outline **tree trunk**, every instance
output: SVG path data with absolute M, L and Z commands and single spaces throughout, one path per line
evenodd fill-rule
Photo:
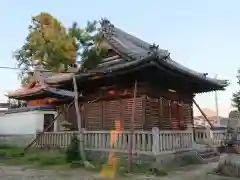
M 82 127 L 82 122 L 81 117 L 78 100 L 79 95 L 78 93 L 76 79 L 74 74 L 73 78 L 73 82 L 75 95 L 75 101 L 74 99 L 75 105 L 76 114 L 77 118 L 78 130 L 79 134 L 80 148 L 80 154 L 83 161 L 86 161 L 86 157 L 84 149 L 84 141 Z

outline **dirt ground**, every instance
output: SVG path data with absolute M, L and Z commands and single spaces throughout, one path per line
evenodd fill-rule
M 32 169 L 21 166 L 0 166 L 0 180 L 68 180 L 95 180 L 108 179 L 106 178 L 102 178 L 99 174 L 93 173 L 83 170 L 79 169 L 74 171 L 46 170 Z M 208 174 L 218 165 L 215 163 L 211 164 L 201 165 L 196 165 L 176 171 L 171 173 L 167 176 L 163 177 L 135 176 L 120 178 L 118 179 L 133 180 L 143 180 L 147 179 L 151 180 L 155 180 L 159 179 L 164 180 L 206 180 L 234 180 L 234 178 L 224 177 Z

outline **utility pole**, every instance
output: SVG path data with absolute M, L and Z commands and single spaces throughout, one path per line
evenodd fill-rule
M 218 125 L 220 125 L 219 118 L 218 104 L 218 96 L 217 91 L 213 92 L 215 93 L 215 101 L 216 115 L 216 121 Z M 217 79 L 217 73 L 215 76 L 215 79 Z

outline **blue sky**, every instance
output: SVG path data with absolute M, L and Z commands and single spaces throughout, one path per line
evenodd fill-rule
M 23 44 L 25 38 L 28 32 L 27 30 L 31 17 L 43 11 L 48 12 L 57 17 L 66 27 L 70 26 L 73 21 L 77 21 L 81 25 L 85 25 L 86 21 L 106 17 L 113 23 L 120 28 L 137 36 L 146 41 L 157 44 L 162 48 L 169 50 L 173 59 L 195 70 L 202 72 L 208 72 L 210 77 L 218 74 L 219 77 L 229 79 L 231 84 L 226 91 L 218 93 L 219 99 L 219 103 L 220 115 L 227 115 L 230 108 L 230 101 L 232 93 L 239 88 L 237 84 L 236 75 L 237 70 L 240 65 L 239 61 L 240 57 L 239 45 L 240 41 L 240 24 L 239 20 L 240 14 L 240 1 L 234 0 L 203 0 L 199 1 L 189 0 L 151 0 L 145 1 L 127 0 L 115 1 L 105 0 L 93 2 L 94 1 L 79 1 L 75 0 L 69 1 L 64 0 L 60 1 L 49 1 L 45 0 L 37 1 L 24 0 L 20 1 L 14 0 L 9 0 L 0 2 L 0 20 L 1 24 L 0 39 L 0 47 L 1 51 L 0 66 L 8 66 L 13 67 L 16 65 L 15 61 L 12 57 L 12 52 Z M 0 100 L 6 99 L 3 94 L 5 91 L 15 89 L 19 87 L 19 82 L 17 78 L 17 71 L 0 69 Z M 215 108 L 213 93 L 207 93 L 196 97 L 201 107 Z

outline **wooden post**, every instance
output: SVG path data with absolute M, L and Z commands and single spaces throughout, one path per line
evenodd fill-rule
M 135 117 L 136 103 L 137 87 L 137 80 L 135 80 L 134 89 L 134 94 L 133 99 L 132 110 L 131 125 L 130 137 L 129 148 L 128 164 L 128 172 L 132 172 L 132 155 L 133 143 L 134 129 L 135 129 L 134 125 Z
M 84 148 L 84 141 L 82 129 L 82 123 L 80 111 L 79 107 L 78 98 L 79 97 L 78 92 L 76 80 L 75 75 L 73 77 L 73 81 L 75 96 L 74 100 L 75 104 L 75 109 L 77 118 L 78 130 L 79 134 L 80 148 L 79 146 L 80 150 L 80 154 L 83 161 L 86 161 L 86 158 Z
M 205 113 L 204 113 L 200 107 L 193 98 L 193 102 L 201 113 L 202 115 L 208 123 L 210 125 L 211 129 L 214 129 L 214 127 L 207 117 Z
M 168 100 L 169 116 L 169 120 L 170 128 L 173 129 L 172 116 L 172 111 L 171 106 L 172 108 L 171 104 L 172 106 L 171 101 L 172 100 Z

